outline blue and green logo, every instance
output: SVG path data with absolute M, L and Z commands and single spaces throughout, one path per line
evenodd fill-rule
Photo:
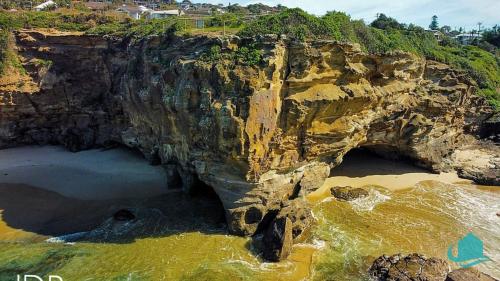
M 453 256 L 453 249 L 454 245 L 450 245 L 448 249 L 448 259 L 456 263 L 463 268 L 468 268 L 486 261 L 490 261 L 491 259 L 483 255 L 483 241 L 476 236 L 471 232 L 457 242 L 457 256 Z

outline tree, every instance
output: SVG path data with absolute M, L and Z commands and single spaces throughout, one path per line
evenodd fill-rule
M 445 34 L 449 34 L 451 32 L 452 28 L 450 26 L 446 25 L 444 26 L 443 26 L 440 28 L 441 32 Z
M 499 48 L 500 48 L 500 27 L 499 25 L 495 25 L 494 27 L 483 32 L 483 40 Z
M 432 18 L 431 24 L 429 26 L 430 29 L 433 30 L 437 30 L 439 27 L 438 18 L 435 14 Z
M 400 24 L 397 20 L 391 17 L 389 17 L 382 13 L 376 15 L 377 18 L 370 24 L 373 27 L 386 30 L 387 29 L 391 28 L 396 29 L 404 29 L 405 25 L 404 24 Z

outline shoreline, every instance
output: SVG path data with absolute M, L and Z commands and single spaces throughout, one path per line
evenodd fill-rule
M 116 149 L 104 150 L 96 149 L 72 153 L 59 146 L 28 146 L 23 147 L 0 150 L 0 185 L 5 184 L 20 184 L 55 192 L 66 197 L 83 200 L 99 200 L 154 197 L 168 192 L 165 171 L 159 166 L 151 166 L 141 155 L 125 149 Z
M 315 202 L 330 196 L 330 188 L 337 186 L 350 186 L 356 188 L 361 188 L 369 186 L 373 186 L 382 187 L 392 192 L 411 188 L 422 182 L 429 181 L 435 181 L 447 184 L 473 184 L 472 180 L 463 179 L 459 177 L 456 172 L 436 174 L 402 161 L 388 160 L 372 154 L 364 152 L 355 151 L 346 155 L 346 157 L 340 165 L 332 170 L 331 175 L 324 183 L 321 187 L 307 196 L 310 201 Z

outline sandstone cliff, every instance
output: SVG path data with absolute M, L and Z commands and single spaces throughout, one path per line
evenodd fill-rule
M 202 60 L 203 55 L 211 46 L 219 45 L 225 53 L 233 52 L 246 41 L 238 38 L 225 39 L 202 37 L 154 37 L 135 42 L 125 40 L 82 35 L 25 30 L 15 33 L 17 50 L 27 72 L 25 79 L 1 78 L 0 83 L 0 148 L 25 144 L 63 144 L 73 151 L 118 143 L 139 149 L 151 162 L 164 165 L 173 183 L 180 180 L 187 193 L 203 183 L 213 187 L 226 209 L 229 227 L 235 234 L 250 235 L 277 216 L 287 215 L 293 224 L 293 237 L 296 241 L 310 222 L 302 196 L 318 187 L 329 174 L 330 169 L 341 163 L 343 156 L 353 148 L 365 147 L 387 157 L 404 157 L 435 172 L 461 168 L 454 155 L 455 149 L 476 144 L 474 134 L 480 131 L 482 122 L 494 113 L 483 100 L 475 95 L 474 83 L 462 74 L 440 63 L 429 61 L 408 53 L 366 54 L 353 45 L 329 41 L 294 42 L 268 37 L 253 40 L 263 54 L 263 62 L 253 67 L 223 57 L 217 62 Z M 479 168 L 486 176 L 486 182 L 498 183 L 498 149 L 492 145 L 485 154 L 484 167 Z

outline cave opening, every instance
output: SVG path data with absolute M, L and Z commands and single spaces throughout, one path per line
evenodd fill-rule
M 226 212 L 222 202 L 220 198 L 213 187 L 209 185 L 202 181 L 195 175 L 193 181 L 192 186 L 187 193 L 190 199 L 194 200 L 196 202 L 202 202 L 207 205 L 212 206 L 208 209 L 210 209 L 210 215 L 217 224 L 222 224 L 227 228 L 226 215 L 225 217 Z
M 363 146 L 350 150 L 343 158 L 342 163 L 330 171 L 330 176 L 363 177 L 373 175 L 393 175 L 411 173 L 429 172 L 415 165 L 415 161 L 399 153 L 395 147 L 387 145 L 370 145 L 368 146 Z

